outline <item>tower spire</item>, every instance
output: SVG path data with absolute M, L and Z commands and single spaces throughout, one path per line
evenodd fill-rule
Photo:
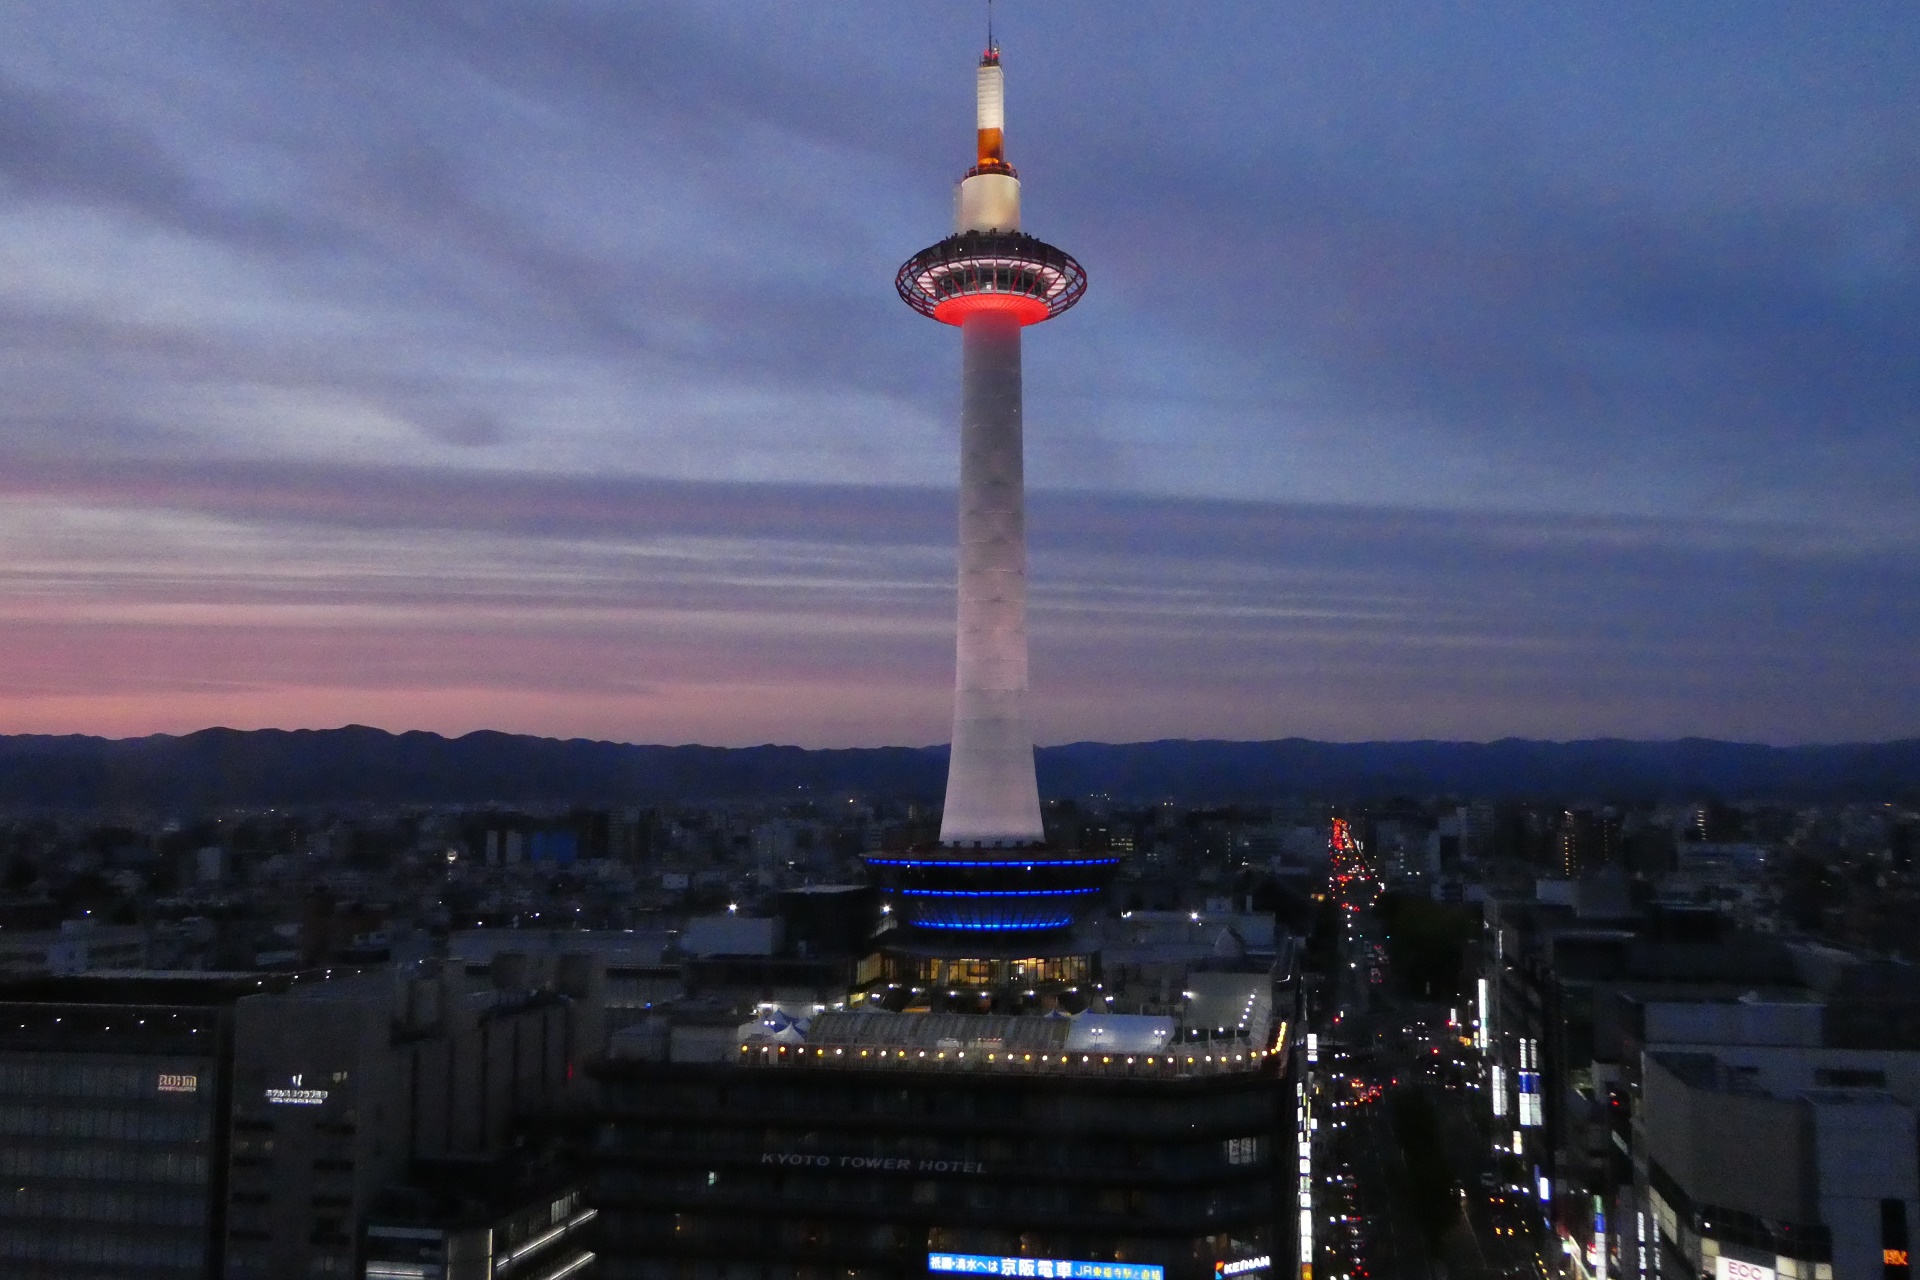
M 984 173 L 1014 174 L 1014 169 L 1006 162 L 1004 146 L 1005 108 L 1004 74 L 997 49 L 990 45 L 981 57 L 976 73 L 977 161 L 969 176 Z

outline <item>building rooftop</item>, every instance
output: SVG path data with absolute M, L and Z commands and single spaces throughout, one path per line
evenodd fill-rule
M 1288 1029 L 1285 1021 L 1248 1042 L 1185 1042 L 1173 1017 L 1087 1013 L 1077 1017 L 974 1014 L 830 1012 L 817 1015 L 808 1024 L 755 1021 L 740 1028 L 738 1059 L 744 1066 L 949 1070 L 984 1072 L 1096 1074 L 1155 1078 L 1263 1069 L 1286 1052 Z
M 296 985 L 321 984 L 359 971 L 348 966 L 288 973 L 286 972 L 170 970 L 97 970 L 75 975 L 28 977 L 0 982 L 0 1002 L 30 1004 L 219 1006 L 256 993 L 282 991 Z

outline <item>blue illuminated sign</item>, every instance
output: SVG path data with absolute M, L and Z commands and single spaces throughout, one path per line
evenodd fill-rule
M 1043 1280 L 1165 1280 L 1164 1267 L 1157 1265 L 1133 1263 L 1080 1261 L 940 1253 L 929 1253 L 927 1270 L 931 1273 L 1033 1277 Z

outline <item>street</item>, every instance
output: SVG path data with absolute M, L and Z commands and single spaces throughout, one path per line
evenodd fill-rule
M 1386 936 L 1375 909 L 1382 889 L 1362 851 L 1335 820 L 1330 889 L 1339 920 L 1336 958 L 1319 1023 L 1318 1110 L 1322 1123 L 1315 1164 L 1318 1186 L 1318 1274 L 1330 1278 L 1363 1277 L 1367 1280 L 1522 1280 L 1547 1274 L 1537 1253 L 1529 1191 L 1495 1163 L 1469 1026 L 1454 1007 L 1410 1001 L 1394 993 Z M 1432 1115 L 1433 1148 L 1416 1176 L 1394 1119 Z

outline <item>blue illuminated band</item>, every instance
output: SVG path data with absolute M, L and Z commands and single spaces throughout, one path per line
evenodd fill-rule
M 1166 1280 L 1163 1266 L 1151 1264 L 1045 1259 L 938 1253 L 929 1253 L 928 1258 L 929 1273 L 988 1275 L 1012 1277 L 1035 1277 L 1041 1280 Z
M 1065 927 L 1073 922 L 1071 916 L 1052 919 L 1020 923 L 980 922 L 965 922 L 937 923 L 923 920 L 914 922 L 920 928 L 939 930 L 1000 931 L 1031 931 Z

